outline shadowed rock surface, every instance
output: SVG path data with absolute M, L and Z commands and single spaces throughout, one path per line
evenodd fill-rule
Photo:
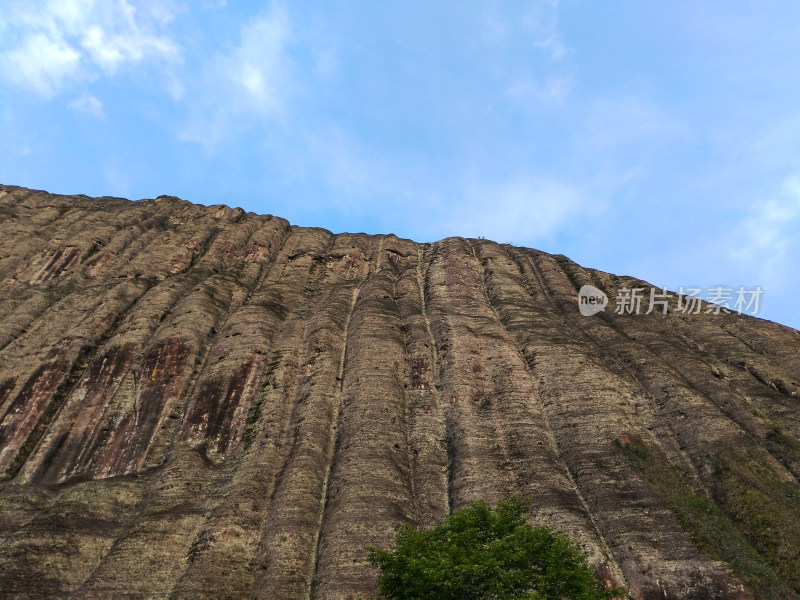
M 482 240 L 453 238 L 422 245 L 390 235 L 334 234 L 223 206 L 197 206 L 173 197 L 137 201 L 57 195 L 0 185 L 0 593 L 3 597 L 352 599 L 373 594 L 374 570 L 365 563 L 365 545 L 389 547 L 403 521 L 426 527 L 475 498 L 491 501 L 516 493 L 534 499 L 533 522 L 559 527 L 581 543 L 599 577 L 628 587 L 633 598 L 794 598 L 800 594 L 800 332 L 770 322 L 730 314 L 579 315 L 578 288 L 589 283 L 613 296 L 620 287 L 649 286 L 638 280 L 583 268 L 564 257 Z

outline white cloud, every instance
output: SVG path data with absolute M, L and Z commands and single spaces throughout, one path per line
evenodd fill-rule
M 504 39 L 509 35 L 511 28 L 511 23 L 501 14 L 499 6 L 495 3 L 484 13 L 482 33 L 485 40 L 491 43 L 496 43 Z
M 796 270 L 797 256 L 800 252 L 800 243 L 797 236 L 797 230 L 800 223 L 800 177 L 794 176 L 786 179 L 783 183 L 781 192 L 774 197 L 757 204 L 740 224 L 734 236 L 735 243 L 729 253 L 729 257 L 741 263 L 743 267 L 759 273 L 760 283 L 771 285 L 774 288 L 785 284 L 787 276 Z
M 599 148 L 606 148 L 626 144 L 639 143 L 643 140 L 659 139 L 662 143 L 685 134 L 685 127 L 677 120 L 647 98 L 646 94 L 634 91 L 596 98 L 587 107 L 584 127 L 582 134 L 586 143 Z
M 547 51 L 551 60 L 558 61 L 568 55 L 568 49 L 562 41 L 558 30 L 560 0 L 537 0 L 529 4 L 525 12 L 511 15 L 503 13 L 509 8 L 507 4 L 497 2 L 492 5 L 484 15 L 483 22 L 483 31 L 484 39 L 492 44 L 505 43 L 518 36 L 529 44 Z
M 559 60 L 568 52 L 561 40 L 558 32 L 559 6 L 559 0 L 541 0 L 532 4 L 522 19 L 522 24 L 527 34 L 531 36 L 531 41 L 535 46 L 546 49 L 550 52 L 552 59 Z
M 102 102 L 94 96 L 90 94 L 85 94 L 70 102 L 69 107 L 79 112 L 99 118 L 104 117 L 104 108 Z
M 279 112 L 283 109 L 283 94 L 287 80 L 288 58 L 285 51 L 285 47 L 290 37 L 288 20 L 285 10 L 281 7 L 275 7 L 266 14 L 257 18 L 242 29 L 240 44 L 228 54 L 219 57 L 215 66 L 215 75 L 225 78 L 234 88 L 234 93 L 241 108 L 264 114 Z
M 138 2 L 126 0 L 49 0 L 42 5 L 26 2 L 12 2 L 4 8 L 4 35 L 0 45 L 0 78 L 17 87 L 31 91 L 45 97 L 53 97 L 68 88 L 70 84 L 92 80 L 101 74 L 110 75 L 126 64 L 134 64 L 146 61 L 175 61 L 180 59 L 180 47 L 160 30 L 173 19 L 174 11 L 169 3 L 142 0 Z
M 0 55 L 0 69 L 4 73 L 3 77 L 13 85 L 33 91 L 43 96 L 52 96 L 62 87 L 65 80 L 73 77 L 80 71 L 80 52 L 62 39 L 50 37 L 43 33 L 32 33 L 24 38 L 18 47 Z
M 292 37 L 288 17 L 283 6 L 273 5 L 270 10 L 254 19 L 242 28 L 239 43 L 227 52 L 218 54 L 205 68 L 205 72 L 200 79 L 200 87 L 193 96 L 195 100 L 193 119 L 182 133 L 183 140 L 200 142 L 212 146 L 229 135 L 232 129 L 251 124 L 253 120 L 263 121 L 285 115 L 287 98 L 291 88 L 290 63 L 286 48 Z
M 456 211 L 457 217 L 448 219 L 449 235 L 481 236 L 498 241 L 530 244 L 552 236 L 562 229 L 568 222 L 580 214 L 589 215 L 601 208 L 590 203 L 585 193 L 577 187 L 552 178 L 524 177 L 510 180 L 492 187 L 483 185 L 475 186 L 468 190 L 465 201 Z
M 320 177 L 333 193 L 326 203 L 335 205 L 345 213 L 369 212 L 379 207 L 384 216 L 392 212 L 392 208 L 376 202 L 377 198 L 403 198 L 402 203 L 420 195 L 419 182 L 424 176 L 410 163 L 399 162 L 390 155 L 383 154 L 367 143 L 343 129 L 335 126 L 328 126 L 319 130 L 307 131 L 301 138 L 305 144 L 298 147 L 298 154 L 302 154 L 303 167 L 295 173 L 299 176 L 307 178 Z

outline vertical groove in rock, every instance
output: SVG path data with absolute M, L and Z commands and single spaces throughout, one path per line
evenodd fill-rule
M 750 552 L 776 549 L 774 566 L 787 580 L 797 582 L 800 577 L 800 534 L 792 524 L 800 508 L 800 486 L 796 477 L 751 434 L 733 418 L 724 396 L 705 394 L 669 365 L 669 349 L 662 349 L 656 357 L 637 342 L 640 337 L 647 339 L 649 327 L 631 328 L 635 335 L 622 336 L 616 328 L 589 319 L 581 322 L 581 326 L 606 348 L 612 350 L 630 365 L 640 383 L 655 400 L 655 406 L 673 421 L 673 430 L 710 492 L 709 496 L 733 522 L 738 535 L 744 537 L 739 543 Z M 561 270 L 573 290 L 582 282 L 573 280 L 577 275 Z M 770 516 L 767 520 L 752 518 L 753 509 L 769 512 Z M 727 550 L 721 542 L 715 550 L 723 556 Z M 788 532 L 776 539 L 776 530 Z M 665 315 L 654 315 L 650 318 L 663 319 Z M 635 314 L 631 319 L 647 317 Z M 778 593 L 773 589 L 769 595 Z
M 648 319 L 647 328 L 635 327 L 628 320 L 611 317 L 608 322 L 630 341 L 627 352 L 620 357 L 633 363 L 632 355 L 647 356 L 648 361 L 638 360 L 641 369 L 652 369 L 647 363 L 658 362 L 665 364 L 680 381 L 715 405 L 723 415 L 750 437 L 750 443 L 758 445 L 774 455 L 797 478 L 800 474 L 800 445 L 776 444 L 774 438 L 775 431 L 784 429 L 798 431 L 799 420 L 791 409 L 791 398 L 772 388 L 761 385 L 745 371 L 731 366 L 727 361 L 717 360 L 682 339 L 668 341 L 670 332 L 675 330 L 676 326 L 659 317 Z M 703 328 L 703 324 L 695 324 L 691 329 Z M 737 355 L 732 351 L 730 360 Z M 752 362 L 751 357 L 742 360 Z
M 754 438 L 752 428 L 736 419 L 730 407 L 730 398 L 718 390 L 711 394 L 694 384 L 690 373 L 688 379 L 681 371 L 690 370 L 691 354 L 686 352 L 683 359 L 687 367 L 670 364 L 670 351 L 666 343 L 653 340 L 651 331 L 660 327 L 658 314 L 648 320 L 646 328 L 625 326 L 612 319 L 603 320 L 605 327 L 598 327 L 599 321 L 585 320 L 580 328 L 597 341 L 599 347 L 612 347 L 616 349 L 614 355 L 626 362 L 640 384 L 656 401 L 656 405 L 670 411 L 669 417 L 677 423 L 675 427 L 682 438 L 697 440 L 702 444 L 722 444 L 733 447 L 748 446 L 761 450 L 759 440 Z M 657 354 L 652 353 L 641 339 L 648 340 L 660 347 Z M 698 450 L 693 458 L 695 465 L 705 466 Z M 774 461 L 771 467 L 782 472 L 783 466 Z M 686 419 L 686 409 L 691 407 L 692 419 Z M 782 473 L 783 478 L 788 480 L 789 473 Z M 576 276 L 564 273 L 570 280 Z M 631 330 L 629 335 L 625 329 Z
M 334 238 L 330 247 L 324 254 L 309 257 L 309 272 L 322 272 L 309 290 L 312 295 L 321 294 L 319 309 L 310 314 L 306 322 L 302 363 L 303 380 L 299 384 L 289 431 L 287 459 L 278 478 L 271 503 L 273 515 L 265 531 L 262 551 L 264 569 L 257 582 L 257 591 L 279 598 L 308 597 L 311 590 L 316 544 L 325 492 L 325 477 L 332 458 L 340 385 L 337 380 L 347 320 L 354 294 L 368 276 L 370 255 L 368 237 L 342 234 Z
M 265 350 L 263 355 L 270 356 L 264 377 L 264 383 L 249 409 L 243 442 L 231 458 L 242 464 L 231 473 L 232 480 L 222 501 L 214 507 L 209 517 L 197 534 L 186 570 L 172 593 L 173 598 L 189 598 L 204 594 L 219 596 L 249 597 L 257 578 L 261 578 L 269 563 L 265 555 L 272 541 L 267 531 L 266 546 L 258 544 L 272 511 L 276 481 L 280 481 L 279 464 L 286 459 L 283 451 L 292 409 L 290 402 L 296 395 L 299 366 L 298 357 L 303 342 L 296 330 L 302 330 L 306 307 L 300 306 L 303 301 L 312 302 L 311 312 L 319 305 L 318 295 L 308 299 L 300 290 L 313 288 L 319 284 L 318 270 L 309 271 L 308 264 L 300 264 L 295 255 L 309 252 L 318 257 L 324 257 L 330 245 L 309 249 L 307 237 L 296 232 L 287 239 L 276 262 L 247 299 L 250 310 L 258 310 L 274 326 L 274 333 L 269 335 L 269 351 Z M 281 576 L 273 571 L 271 581 L 279 581 Z
M 236 307 L 228 313 L 208 351 L 209 358 L 198 372 L 198 376 L 187 406 L 178 435 L 179 439 L 193 443 L 205 443 L 207 454 L 221 459 L 237 447 L 244 432 L 245 422 L 252 399 L 255 395 L 266 366 L 267 343 L 275 326 L 275 320 L 282 317 L 260 307 L 249 305 L 249 300 L 268 272 L 253 264 L 247 276 L 238 280 L 244 283 L 235 301 Z M 283 234 L 277 248 L 281 248 L 285 240 Z
M 502 445 L 495 441 L 499 436 L 488 410 L 478 411 L 474 405 L 482 399 L 482 368 L 479 358 L 487 340 L 471 336 L 478 331 L 470 326 L 472 319 L 482 319 L 475 301 L 474 282 L 469 280 L 469 272 L 464 266 L 462 241 L 455 239 L 447 239 L 435 244 L 429 270 L 427 311 L 440 360 L 440 374 L 443 386 L 442 394 L 448 431 L 448 445 L 450 457 L 450 509 L 460 508 L 471 500 L 481 498 L 496 499 L 497 490 L 509 487 L 513 478 Z
M 519 288 L 519 283 L 512 281 L 496 282 L 495 268 L 506 267 L 502 273 L 513 272 L 514 262 L 509 260 L 510 265 L 499 265 L 507 256 L 493 246 L 480 243 L 480 254 L 475 250 L 475 241 L 469 241 L 474 258 L 479 264 L 481 280 L 485 297 L 496 318 L 514 347 L 531 383 L 529 390 L 535 413 L 542 422 L 543 438 L 539 443 L 541 452 L 546 459 L 546 465 L 539 465 L 530 476 L 544 479 L 544 473 L 550 470 L 547 490 L 526 488 L 526 493 L 533 495 L 535 505 L 553 505 L 558 504 L 570 506 L 571 510 L 558 515 L 551 512 L 545 516 L 535 509 L 534 516 L 544 523 L 556 523 L 574 538 L 580 540 L 591 558 L 599 575 L 610 585 L 627 585 L 624 576 L 568 466 L 563 458 L 548 415 L 541 403 L 535 383 L 537 374 L 526 357 L 520 336 L 516 335 L 513 326 L 521 322 L 530 323 L 531 316 L 524 320 L 519 319 L 519 308 L 529 301 L 530 296 Z M 566 503 L 563 497 L 568 494 L 573 496 L 577 502 Z M 537 460 L 528 456 L 528 461 L 535 464 Z M 509 293 L 516 288 L 519 297 Z M 558 502 L 553 501 L 554 497 L 560 497 Z
M 578 326 L 558 327 L 555 340 L 545 312 L 537 319 L 535 305 L 529 304 L 529 316 L 518 319 L 526 326 L 508 326 L 517 337 L 530 367 L 540 378 L 539 390 L 562 456 L 597 525 L 632 591 L 643 596 L 658 592 L 661 578 L 652 576 L 655 570 L 671 570 L 675 578 L 713 595 L 731 587 L 732 583 L 725 581 L 725 570 L 697 549 L 670 511 L 630 467 L 615 447 L 615 443 L 626 443 L 630 440 L 652 440 L 648 415 L 640 413 L 639 406 L 647 400 L 642 397 L 636 380 L 630 381 L 607 367 L 587 350 L 595 347 L 582 345 Z M 561 272 L 551 259 L 537 254 L 530 257 L 530 265 L 536 274 L 531 278 L 541 287 L 529 297 L 544 294 L 562 315 L 564 309 L 575 305 L 575 301 L 565 289 L 551 288 L 551 274 Z M 505 298 L 499 303 L 511 314 L 514 307 L 525 306 L 523 293 L 511 299 Z M 671 538 L 671 546 L 665 547 L 652 541 L 655 536 Z M 513 289 L 509 280 L 495 286 L 497 290 Z M 693 571 L 678 567 L 687 560 L 691 561 Z M 535 264 L 537 258 L 547 259 L 549 264 Z M 580 439 L 580 452 L 575 449 L 575 439 Z M 498 272 L 507 274 L 507 270 L 498 264 Z M 572 339 L 572 331 L 579 332 L 578 339 Z M 544 329 L 533 326 L 540 321 Z
M 446 515 L 452 513 L 451 490 L 451 458 L 448 453 L 448 429 L 442 404 L 439 358 L 426 309 L 427 270 L 423 246 L 416 248 L 417 262 L 414 275 L 400 280 L 399 288 L 408 290 L 400 296 L 399 306 L 406 334 L 406 350 L 408 374 L 407 396 L 413 398 L 412 411 L 414 430 L 414 441 L 411 450 L 420 482 L 415 485 L 418 525 L 429 527 Z
M 322 481 L 318 524 L 315 533 L 311 553 L 314 558 L 313 566 L 310 579 L 311 583 L 308 594 L 309 598 L 314 597 L 314 580 L 319 569 L 320 540 L 325 524 L 325 515 L 331 493 L 330 486 L 330 478 L 338 448 L 341 443 L 341 428 L 340 416 L 344 385 L 343 381 L 344 371 L 347 355 L 347 342 L 350 329 L 350 323 L 362 285 L 357 288 L 353 289 L 349 307 L 343 329 L 343 339 L 336 379 L 339 383 L 333 414 L 330 420 L 330 429 L 328 437 L 328 446 L 325 450 L 325 454 L 329 457 L 324 468 L 324 475 Z
M 634 413 L 647 430 L 649 439 L 674 462 L 681 465 L 684 471 L 692 476 L 695 472 L 692 461 L 681 448 L 670 421 L 665 420 L 658 415 L 658 410 L 653 407 L 654 400 L 629 363 L 617 360 L 614 352 L 607 352 L 601 342 L 590 335 L 567 317 L 564 307 L 574 307 L 572 299 L 562 298 L 557 302 L 554 293 L 550 292 L 540 266 L 538 266 L 535 258 L 541 255 L 537 252 L 529 252 L 522 256 L 520 251 L 509 250 L 509 255 L 517 265 L 533 298 L 544 296 L 555 311 L 560 326 L 566 337 L 560 341 L 578 345 L 588 346 L 586 354 L 591 356 L 593 362 L 598 363 L 626 381 L 634 395 Z M 531 278 L 537 283 L 532 290 L 530 283 Z M 700 485 L 700 480 L 695 478 L 696 485 Z
M 403 522 L 415 519 L 414 472 L 408 445 L 409 427 L 404 383 L 405 337 L 394 291 L 397 273 L 392 263 L 385 264 L 382 238 L 376 253 L 370 278 L 362 286 L 349 323 L 346 359 L 347 368 L 342 370 L 341 407 L 337 426 L 336 445 L 328 482 L 325 511 L 318 544 L 316 573 L 312 593 L 312 598 L 343 598 L 350 594 L 372 594 L 368 576 L 375 571 L 366 564 L 366 546 L 386 546 L 391 543 L 395 529 Z

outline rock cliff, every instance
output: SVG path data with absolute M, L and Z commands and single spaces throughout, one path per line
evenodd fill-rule
M 365 563 L 365 545 L 389 546 L 403 521 L 427 527 L 472 499 L 496 500 L 514 493 L 534 499 L 533 522 L 561 528 L 581 543 L 600 578 L 629 587 L 633 598 L 793 598 L 800 589 L 800 331 L 736 314 L 680 314 L 673 296 L 669 313 L 580 315 L 576 290 L 588 283 L 613 296 L 619 288 L 648 284 L 578 266 L 565 257 L 477 239 L 452 238 L 424 245 L 390 235 L 334 234 L 219 205 L 206 207 L 165 196 L 149 201 L 57 195 L 0 185 L 0 592 L 4 597 L 349 599 L 373 594 L 374 570 Z

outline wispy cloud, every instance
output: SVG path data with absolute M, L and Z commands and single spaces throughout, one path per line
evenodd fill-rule
M 571 220 L 581 214 L 588 215 L 601 208 L 593 205 L 584 191 L 575 185 L 546 176 L 536 177 L 527 176 L 511 179 L 493 186 L 474 185 L 467 189 L 464 202 L 446 221 L 448 228 L 453 230 L 446 235 L 481 236 L 502 242 L 533 244 L 548 238 L 560 231 Z
M 549 52 L 552 59 L 559 60 L 565 56 L 567 49 L 561 40 L 558 30 L 559 10 L 559 0 L 541 0 L 533 3 L 523 17 L 521 22 L 525 30 L 531 37 L 532 42 L 535 46 L 545 49 Z
M 90 94 L 85 94 L 70 102 L 69 107 L 79 112 L 99 118 L 104 117 L 104 108 L 102 102 L 94 96 Z
M 73 78 L 80 72 L 81 54 L 77 49 L 62 39 L 39 32 L 32 32 L 21 40 L 18 46 L 3 53 L 0 57 L 0 70 L 4 79 L 12 85 L 29 90 L 46 97 L 52 96 L 63 87 L 65 80 Z
M 761 279 L 760 283 L 767 283 L 773 286 L 780 285 L 787 276 L 795 270 L 797 257 L 800 252 L 800 242 L 797 236 L 798 225 L 800 225 L 800 176 L 791 176 L 783 182 L 780 192 L 773 197 L 756 204 L 741 222 L 734 236 L 735 243 L 729 253 L 729 257 L 741 263 L 743 267 L 752 272 L 758 272 Z
M 256 17 L 242 27 L 239 42 L 226 52 L 218 53 L 208 64 L 203 66 L 204 72 L 199 76 L 200 86 L 193 94 L 194 102 L 191 121 L 184 129 L 181 136 L 185 141 L 196 141 L 211 147 L 234 131 L 252 123 L 280 117 L 285 114 L 288 95 L 292 85 L 290 59 L 287 53 L 287 46 L 292 38 L 288 16 L 284 7 L 280 5 L 272 5 L 267 12 Z
M 568 48 L 563 42 L 558 30 L 560 0 L 537 0 L 529 4 L 526 10 L 512 15 L 507 13 L 508 5 L 501 3 L 494 3 L 484 15 L 483 31 L 484 39 L 493 44 L 504 42 L 520 38 L 526 43 L 541 49 L 547 53 L 550 59 L 557 61 L 565 57 L 568 53 Z
M 686 132 L 681 122 L 647 97 L 647 93 L 631 90 L 595 97 L 588 102 L 584 113 L 585 117 L 581 134 L 585 142 L 599 148 L 608 148 L 623 145 L 637 144 L 644 140 L 658 139 L 661 143 L 672 140 Z
M 89 81 L 101 75 L 112 75 L 126 64 L 148 61 L 175 61 L 180 59 L 181 49 L 163 30 L 164 26 L 172 20 L 174 13 L 169 3 L 141 2 L 134 4 L 126 0 L 49 0 L 42 5 L 25 2 L 12 2 L 3 8 L 3 37 L 0 43 L 0 77 L 13 86 L 30 91 L 47 98 L 57 95 L 73 84 Z
M 322 134 L 315 132 L 305 134 L 305 150 L 309 159 L 310 167 L 325 177 L 330 188 L 347 194 L 353 199 L 378 191 L 386 185 L 387 181 L 379 158 L 364 145 L 339 128 L 328 128 Z

